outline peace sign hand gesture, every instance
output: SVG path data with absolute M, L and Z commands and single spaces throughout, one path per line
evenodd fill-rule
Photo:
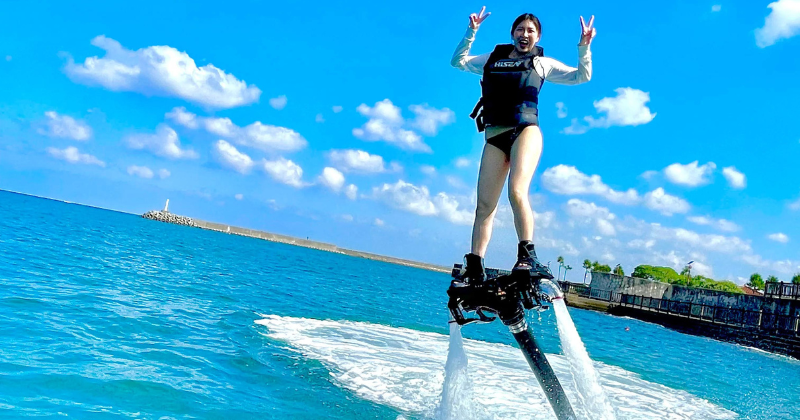
M 472 13 L 469 18 L 470 18 L 470 26 L 472 29 L 477 30 L 482 22 L 492 13 L 485 13 L 485 6 L 483 6 L 479 14 Z
M 587 45 L 591 44 L 592 40 L 596 35 L 596 30 L 593 26 L 594 16 L 592 16 L 587 26 L 586 23 L 581 15 L 580 19 L 582 35 L 580 40 L 579 45 Z

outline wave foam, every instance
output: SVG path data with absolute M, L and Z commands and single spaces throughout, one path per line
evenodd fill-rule
M 266 327 L 265 336 L 287 343 L 291 349 L 310 359 L 318 360 L 329 369 L 334 382 L 362 398 L 415 415 L 434 417 L 441 398 L 444 379 L 444 368 L 448 352 L 448 337 L 441 334 L 360 322 L 321 320 L 266 315 L 255 322 Z M 472 404 L 480 409 L 475 411 L 475 418 L 498 419 L 551 419 L 553 414 L 543 393 L 523 356 L 517 348 L 507 345 L 464 339 L 464 348 L 469 360 L 467 372 L 472 382 Z M 674 420 L 689 419 L 735 419 L 736 414 L 686 392 L 643 380 L 633 373 L 620 368 L 595 362 L 600 382 L 619 420 L 632 419 Z M 548 354 L 547 357 L 571 401 L 575 401 L 577 393 L 567 360 L 561 355 Z

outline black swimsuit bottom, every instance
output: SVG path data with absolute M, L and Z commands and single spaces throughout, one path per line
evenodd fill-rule
M 511 150 L 514 143 L 525 127 L 532 126 L 538 126 L 538 121 L 535 123 L 527 123 L 516 126 L 515 128 L 486 139 L 486 142 L 498 148 L 505 153 L 505 155 L 510 159 Z

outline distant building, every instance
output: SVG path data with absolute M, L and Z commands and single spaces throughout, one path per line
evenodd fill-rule
M 757 290 L 752 288 L 745 285 L 741 286 L 740 287 L 746 295 L 757 296 L 763 296 L 763 293 Z

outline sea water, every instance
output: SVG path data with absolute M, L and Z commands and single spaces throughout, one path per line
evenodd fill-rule
M 449 275 L 249 238 L 144 220 L 137 216 L 0 192 L 0 418 L 60 416 L 84 419 L 122 418 L 161 419 L 434 419 L 442 403 L 451 338 L 446 305 Z M 620 419 L 800 419 L 800 363 L 794 359 L 677 332 L 640 321 L 570 308 L 571 317 L 597 372 L 597 378 Z M 497 322 L 460 328 L 463 361 L 450 367 L 463 370 L 475 417 L 547 419 L 547 401 L 507 328 Z M 529 323 L 569 396 L 578 392 L 558 335 L 557 322 L 551 310 Z M 449 400 L 458 405 L 460 393 L 456 389 Z

